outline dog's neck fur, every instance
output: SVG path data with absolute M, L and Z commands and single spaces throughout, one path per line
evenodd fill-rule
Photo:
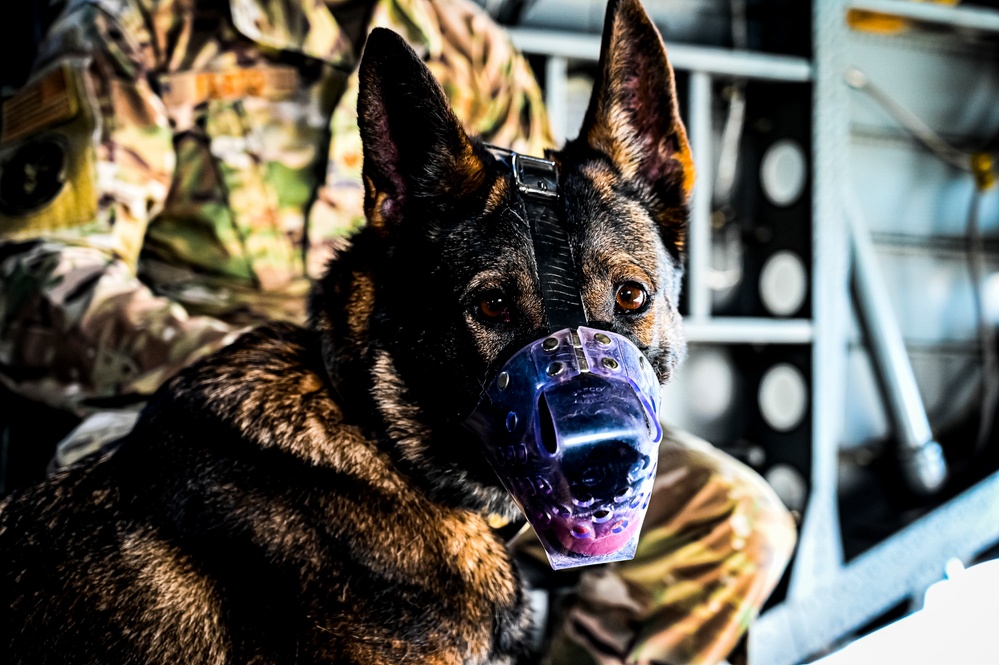
M 517 508 L 467 434 L 459 422 L 434 413 L 421 402 L 419 392 L 409 385 L 397 366 L 389 349 L 372 339 L 371 327 L 375 319 L 387 316 L 378 309 L 378 281 L 370 266 L 379 264 L 380 259 L 372 257 L 374 239 L 362 231 L 352 243 L 343 247 L 311 295 L 312 325 L 320 334 L 323 364 L 337 399 L 344 406 L 344 420 L 363 428 L 411 479 L 433 499 L 452 506 L 513 519 L 519 514 Z M 444 451 L 465 450 L 460 459 L 449 459 Z M 444 385 L 440 389 L 451 390 L 453 386 Z

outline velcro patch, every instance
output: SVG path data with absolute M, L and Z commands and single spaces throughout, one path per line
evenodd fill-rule
M 20 145 L 9 157 L 5 157 L 0 164 L 0 211 L 4 214 L 20 215 L 40 208 L 56 198 L 66 183 L 67 153 L 66 142 L 52 134 L 42 138 L 26 142 Z
M 97 167 L 94 140 L 96 101 L 88 94 L 82 60 L 62 62 L 33 81 L 5 106 L 0 146 L 0 239 L 28 239 L 76 226 L 95 223 L 98 219 Z
M 279 66 L 275 67 L 240 68 L 219 71 L 195 72 L 185 72 L 161 77 L 161 89 L 163 100 L 168 107 L 191 106 L 210 100 L 237 99 L 244 97 L 262 97 L 276 99 L 286 99 L 292 96 L 299 87 L 298 71 L 292 67 Z
M 2 116 L 2 130 L 0 130 L 0 143 L 8 144 L 39 132 L 44 129 L 67 121 L 75 117 L 79 109 L 79 101 L 73 87 L 69 85 L 67 65 L 63 64 L 54 68 L 38 80 L 26 86 L 12 97 L 3 103 Z

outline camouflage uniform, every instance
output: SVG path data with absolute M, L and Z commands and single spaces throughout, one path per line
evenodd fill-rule
M 270 317 L 304 321 L 303 293 L 326 261 L 329 244 L 362 221 L 361 155 L 356 116 L 356 50 L 323 1 L 232 0 L 229 9 L 214 0 L 71 0 L 41 47 L 32 81 L 4 106 L 0 156 L 0 235 L 8 248 L 0 259 L 0 277 L 5 285 L 0 307 L 0 359 L 5 383 L 21 394 L 83 415 L 88 398 L 151 392 L 179 367 L 231 340 L 246 325 Z M 393 28 L 425 55 L 468 127 L 496 143 L 536 154 L 552 142 L 539 90 L 528 66 L 484 12 L 459 0 L 381 0 L 374 2 L 369 24 Z
M 177 369 L 231 341 L 248 326 L 273 317 L 304 323 L 304 295 L 338 239 L 362 222 L 361 151 L 356 115 L 357 49 L 324 0 L 145 0 L 143 0 L 70 0 L 41 47 L 29 84 L 3 104 L 0 167 L 0 381 L 21 395 L 86 416 L 94 398 L 148 395 Z M 784 570 L 794 538 L 788 515 L 760 479 L 708 445 L 665 446 L 658 494 L 667 497 L 651 506 L 642 543 L 635 561 L 585 573 L 555 642 L 554 661 L 599 662 L 716 662 L 731 649 Z M 553 142 L 537 84 L 526 62 L 481 9 L 463 0 L 375 0 L 367 25 L 393 28 L 424 55 L 468 129 L 494 143 L 539 156 Z M 530 537 L 517 544 L 530 552 Z

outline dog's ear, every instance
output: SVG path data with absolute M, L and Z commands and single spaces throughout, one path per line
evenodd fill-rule
M 483 166 L 444 92 L 423 61 L 399 35 L 385 28 L 375 28 L 367 38 L 359 70 L 358 118 L 363 148 L 362 172 L 365 189 L 365 211 L 370 225 L 383 232 L 389 230 L 401 220 L 408 205 L 418 199 L 432 199 L 440 196 L 459 197 L 478 188 L 485 179 Z
M 627 179 L 635 178 L 650 185 L 666 206 L 684 204 L 688 201 L 695 179 L 695 171 L 685 130 L 679 112 L 673 73 L 661 36 L 638 0 L 610 0 L 607 7 L 597 76 L 579 137 L 592 148 L 607 155 Z M 676 229 L 678 238 L 682 238 L 682 229 Z

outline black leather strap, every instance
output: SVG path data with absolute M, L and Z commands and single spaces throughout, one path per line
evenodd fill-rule
M 537 158 L 490 146 L 490 150 L 502 161 L 510 165 L 525 206 L 534 247 L 547 327 L 553 331 L 587 324 L 586 310 L 582 300 L 578 279 L 579 273 L 569 240 L 568 233 L 558 214 L 556 205 L 559 199 L 558 170 L 554 161 Z

